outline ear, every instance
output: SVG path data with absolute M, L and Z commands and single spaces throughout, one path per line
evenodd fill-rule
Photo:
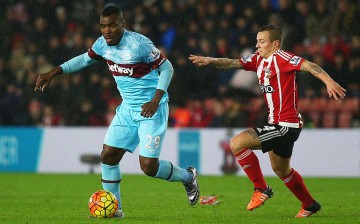
M 273 44 L 273 47 L 279 46 L 279 40 L 274 40 L 276 41 L 273 41 L 272 46 Z

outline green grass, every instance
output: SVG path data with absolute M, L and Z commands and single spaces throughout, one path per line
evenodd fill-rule
M 220 205 L 201 205 L 189 206 L 183 187 L 180 183 L 171 183 L 157 179 L 150 178 L 142 175 L 124 175 L 122 183 L 122 192 L 123 206 L 126 217 L 120 220 L 114 219 L 88 219 L 89 212 L 87 206 L 88 199 L 92 193 L 101 188 L 100 175 L 74 174 L 24 174 L 0 173 L 0 223 L 13 224 L 49 224 L 56 223 L 67 224 L 74 223 L 78 224 L 85 223 L 175 223 L 249 223 L 253 224 L 314 223 L 360 223 L 360 178 L 304 178 L 313 196 L 323 205 L 322 211 L 306 219 L 295 219 L 294 217 L 300 209 L 300 203 L 288 190 L 278 178 L 265 178 L 275 191 L 275 196 L 266 202 L 264 206 L 251 212 L 246 210 L 246 206 L 252 195 L 252 186 L 250 181 L 243 177 L 231 176 L 199 176 L 201 195 L 219 195 Z

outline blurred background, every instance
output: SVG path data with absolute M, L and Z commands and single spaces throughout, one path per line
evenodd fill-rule
M 224 127 L 228 128 L 247 127 L 265 124 L 267 112 L 257 82 L 256 74 L 242 70 L 220 71 L 210 68 L 195 68 L 187 58 L 191 54 L 198 54 L 207 56 L 237 58 L 255 52 L 256 34 L 259 27 L 269 23 L 278 25 L 282 28 L 284 35 L 283 50 L 292 52 L 318 64 L 336 81 L 347 89 L 347 98 L 337 101 L 328 98 L 325 86 L 309 73 L 298 73 L 297 78 L 299 89 L 299 111 L 303 115 L 305 128 L 359 128 L 360 70 L 360 0 L 228 0 L 172 0 L 116 1 L 94 0 L 7 0 L 0 3 L 0 126 L 108 126 L 121 99 L 106 63 L 99 63 L 77 73 L 60 76 L 52 81 L 51 85 L 43 94 L 33 91 L 38 74 L 45 72 L 71 58 L 87 51 L 100 35 L 99 20 L 100 13 L 106 4 L 113 3 L 121 7 L 125 17 L 127 29 L 141 33 L 149 37 L 173 64 L 175 71 L 169 90 L 170 98 L 170 112 L 169 126 L 177 128 L 186 127 Z

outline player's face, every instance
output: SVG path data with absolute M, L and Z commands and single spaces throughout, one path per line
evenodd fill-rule
M 111 16 L 101 16 L 100 19 L 100 26 L 101 32 L 109 46 L 116 45 L 119 43 L 121 38 L 124 31 L 124 27 L 125 25 L 121 16 L 113 15 L 109 15 Z
M 258 32 L 257 37 L 257 42 L 256 47 L 261 57 L 266 58 L 267 58 L 271 55 L 277 50 L 279 49 L 278 40 L 273 41 L 271 42 L 270 38 L 270 34 L 268 31 L 264 31 L 262 32 Z

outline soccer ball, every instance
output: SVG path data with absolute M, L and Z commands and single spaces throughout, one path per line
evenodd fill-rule
M 113 217 L 118 208 L 118 200 L 117 200 L 115 195 L 109 191 L 103 190 L 99 190 L 92 194 L 89 200 L 88 206 L 91 214 L 95 217 L 98 218 L 108 218 Z

